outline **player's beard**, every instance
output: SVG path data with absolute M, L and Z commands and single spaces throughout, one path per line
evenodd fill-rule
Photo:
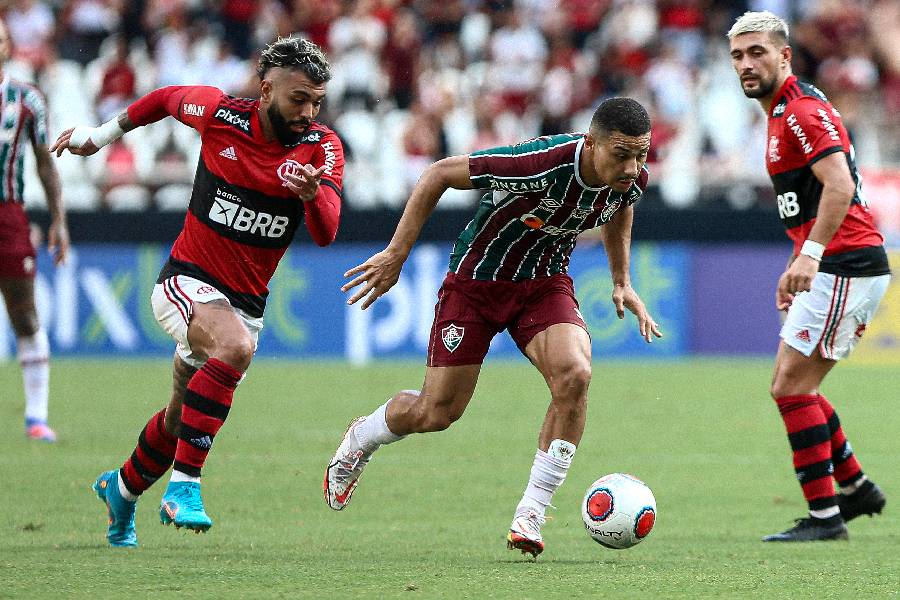
M 292 147 L 297 145 L 305 134 L 309 127 L 310 123 L 303 120 L 298 120 L 293 123 L 304 125 L 304 132 L 297 132 L 291 129 L 291 126 L 283 115 L 275 102 L 269 105 L 266 111 L 276 137 L 281 144 L 287 147 Z
M 775 91 L 776 78 L 774 76 L 769 79 L 765 79 L 760 76 L 759 80 L 759 84 L 757 88 L 748 90 L 747 88 L 742 88 L 746 97 L 753 99 L 763 98 L 768 96 Z

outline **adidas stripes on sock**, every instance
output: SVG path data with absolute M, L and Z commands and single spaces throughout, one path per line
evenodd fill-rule
M 215 436 L 226 419 L 232 403 L 233 393 L 242 377 L 240 372 L 222 361 L 211 357 L 194 375 L 188 384 L 184 397 L 179 433 L 174 462 L 174 469 L 192 478 L 199 478 L 206 458 L 212 446 Z
M 820 394 L 818 396 L 819 404 L 827 421 L 830 436 L 832 452 L 832 460 L 834 468 L 834 478 L 838 483 L 843 493 L 852 493 L 867 479 L 862 470 L 843 431 L 839 418 L 833 407 L 825 397 Z

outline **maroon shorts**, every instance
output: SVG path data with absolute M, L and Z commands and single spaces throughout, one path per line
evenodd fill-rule
M 482 363 L 494 336 L 506 329 L 522 352 L 530 341 L 540 332 L 557 323 L 572 323 L 588 329 L 579 311 L 572 278 L 564 274 L 519 282 L 474 280 L 451 273 L 447 275 L 438 294 L 438 301 L 435 307 L 435 317 L 430 336 L 427 366 L 456 366 Z
M 25 278 L 34 278 L 36 266 L 36 251 L 31 241 L 29 220 L 21 203 L 10 201 L 0 201 L 0 277 Z

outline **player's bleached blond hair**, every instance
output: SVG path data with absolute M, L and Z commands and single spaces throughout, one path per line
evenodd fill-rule
M 278 67 L 302 71 L 312 81 L 317 84 L 327 83 L 331 78 L 330 66 L 322 50 L 315 43 L 302 38 L 290 36 L 286 38 L 279 37 L 277 41 L 267 46 L 260 56 L 257 72 L 261 81 L 265 78 L 266 73 L 272 68 Z
M 747 33 L 763 32 L 768 33 L 771 39 L 781 45 L 786 45 L 789 34 L 789 30 L 787 22 L 783 19 L 768 11 L 762 11 L 760 12 L 747 12 L 738 18 L 732 27 L 728 32 L 727 36 L 730 40 L 739 35 Z

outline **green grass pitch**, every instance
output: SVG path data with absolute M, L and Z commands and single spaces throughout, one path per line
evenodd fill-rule
M 23 436 L 21 378 L 15 362 L 0 367 L 0 598 L 201 598 L 209 600 L 264 598 L 333 598 L 674 599 L 678 598 L 811 599 L 897 598 L 900 594 L 900 472 L 897 468 L 897 368 L 840 364 L 821 390 L 834 402 L 862 466 L 889 496 L 885 515 L 852 521 L 849 542 L 784 545 L 760 543 L 761 536 L 784 530 L 805 513 L 782 424 L 768 393 L 771 360 L 694 360 L 682 362 L 595 362 L 586 433 L 543 532 L 547 549 L 536 561 L 505 549 L 506 530 L 526 484 L 548 398 L 542 379 L 526 362 L 486 363 L 475 395 L 464 417 L 446 432 L 410 437 L 375 454 L 348 509 L 334 513 L 324 502 L 321 488 L 324 469 L 350 419 L 371 411 L 400 389 L 420 387 L 425 368 L 419 363 L 385 363 L 361 369 L 333 363 L 257 361 L 237 391 L 233 407 L 203 472 L 204 501 L 215 526 L 201 536 L 160 525 L 156 511 L 164 485 L 154 486 L 138 504 L 138 549 L 112 549 L 105 543 L 106 510 L 90 489 L 99 472 L 120 466 L 132 450 L 139 430 L 168 397 L 172 372 L 168 361 L 53 361 L 51 422 L 61 437 L 57 444 L 30 443 Z M 591 541 L 581 524 L 579 503 L 588 485 L 601 475 L 620 470 L 647 481 L 658 500 L 656 528 L 642 544 L 625 551 L 608 550 Z

